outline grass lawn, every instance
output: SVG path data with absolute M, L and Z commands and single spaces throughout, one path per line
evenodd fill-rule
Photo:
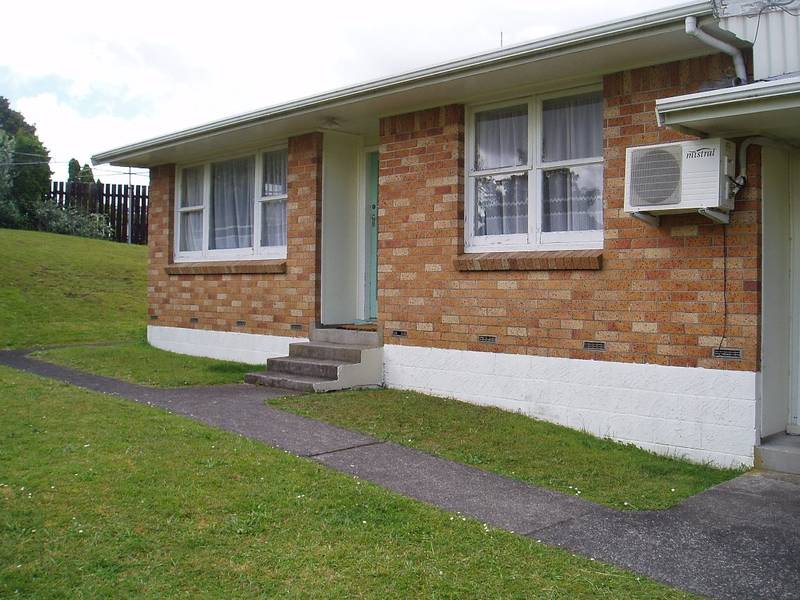
M 682 598 L 688 595 L 624 571 L 461 518 L 265 446 L 153 408 L 0 368 L 0 548 L 0 597 L 75 598 L 138 597 L 353 597 L 498 598 L 503 597 L 584 598 Z
M 142 339 L 146 317 L 146 247 L 46 233 L 0 229 L 0 254 L 3 258 L 0 268 L 0 347 L 22 347 L 76 342 Z
M 343 427 L 356 430 L 460 462 L 620 509 L 664 509 L 685 498 L 741 474 L 739 470 L 724 470 L 656 455 L 637 448 L 510 412 L 407 391 L 389 390 L 352 390 L 340 392 L 282 398 L 268 401 L 271 405 Z
M 244 374 L 259 369 L 252 365 L 195 357 L 169 352 L 155 348 L 142 341 L 105 346 L 64 347 L 39 351 L 32 355 L 36 358 L 93 373 L 140 384 L 161 387 L 177 387 L 187 385 L 208 385 L 243 382 Z

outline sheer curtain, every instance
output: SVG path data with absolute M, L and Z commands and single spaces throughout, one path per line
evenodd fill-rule
M 602 229 L 602 164 L 589 164 L 546 170 L 542 173 L 542 232 L 587 231 Z M 581 95 L 543 101 L 542 162 L 551 162 L 602 157 L 602 99 L 599 93 Z
M 526 104 L 480 112 L 475 115 L 475 154 L 474 169 L 483 171 L 528 165 L 528 108 Z M 475 236 L 527 233 L 528 195 L 527 172 L 508 174 L 491 174 L 475 178 L 475 215 L 474 232 Z
M 202 211 L 193 211 L 191 212 L 182 212 L 180 216 L 180 251 L 202 251 L 202 224 L 203 222 Z
M 475 235 L 507 235 L 527 232 L 528 214 L 528 180 L 527 173 L 521 174 L 491 176 L 477 178 L 475 188 Z
M 528 159 L 528 124 L 527 105 L 521 105 L 480 112 L 475 115 L 475 170 L 489 170 L 497 168 L 525 165 Z
M 212 164 L 212 173 L 209 227 L 209 249 L 223 249 L 246 248 L 252 246 L 255 157 L 248 157 Z
M 180 205 L 179 209 L 195 208 L 190 211 L 180 211 L 180 241 L 179 250 L 184 251 L 202 251 L 202 231 L 203 215 L 202 211 L 203 199 L 204 167 L 195 167 L 182 170 Z
M 287 188 L 287 173 L 288 153 L 286 149 L 266 152 L 263 156 L 263 176 L 261 212 L 261 237 L 260 244 L 265 247 L 274 246 L 285 246 L 287 242 L 287 206 L 286 202 Z
M 543 102 L 543 143 L 542 160 L 546 162 L 567 160 L 602 156 L 602 101 L 599 92 L 585 95 L 547 100 Z
M 287 243 L 287 208 L 285 199 L 281 199 L 262 202 L 261 241 L 261 246 L 285 246 Z
M 548 170 L 543 173 L 542 232 L 581 231 L 590 231 L 602 229 L 602 165 L 588 165 L 587 166 Z

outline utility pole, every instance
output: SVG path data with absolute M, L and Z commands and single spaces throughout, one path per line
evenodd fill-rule
M 132 245 L 132 214 L 133 216 L 132 207 L 133 196 L 132 179 L 132 175 L 131 168 L 129 165 L 128 170 L 128 189 L 127 198 L 128 202 L 127 211 L 127 243 Z

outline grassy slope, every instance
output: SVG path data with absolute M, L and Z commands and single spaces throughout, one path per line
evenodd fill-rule
M 161 387 L 177 387 L 187 385 L 208 385 L 243 382 L 244 374 L 258 368 L 251 365 L 189 356 L 160 350 L 149 345 L 143 341 L 107 346 L 96 346 L 59 348 L 35 352 L 34 356 L 43 360 L 102 375 L 140 384 Z
M 146 316 L 146 247 L 44 233 L 0 229 L 0 347 L 26 347 L 59 343 L 141 339 Z
M 0 549 L 0 597 L 75 598 L 136 597 L 358 597 L 497 598 L 501 597 L 592 598 L 679 598 L 685 595 L 630 573 L 569 554 L 502 531 L 486 530 L 480 525 L 248 440 L 151 408 L 0 368 Z
M 419 449 L 460 462 L 570 494 L 580 493 L 581 497 L 621 509 L 658 509 L 668 507 L 687 497 L 741 473 L 735 470 L 722 470 L 656 455 L 637 448 L 510 412 L 405 391 L 389 390 L 360 390 L 270 400 L 271 404 L 287 410 Z

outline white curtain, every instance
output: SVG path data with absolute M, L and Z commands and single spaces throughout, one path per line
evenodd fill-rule
M 602 165 L 588 165 L 586 166 L 543 171 L 542 232 L 589 231 L 602 229 Z
M 180 251 L 198 251 L 202 250 L 202 226 L 203 218 L 201 209 L 196 211 L 186 212 L 180 213 Z
M 263 156 L 263 177 L 262 196 L 268 196 L 285 195 L 287 192 L 287 171 L 288 151 L 284 149 L 265 153 Z
M 203 201 L 204 168 L 201 166 L 184 169 L 181 174 L 181 185 L 180 208 L 195 207 L 202 207 Z M 180 251 L 202 251 L 202 209 L 192 211 L 180 213 Z
M 475 117 L 475 170 L 486 170 L 527 164 L 528 156 L 528 125 L 527 104 L 513 107 L 506 107 L 477 113 Z
M 528 178 L 527 173 L 519 174 L 491 176 L 477 178 L 475 185 L 475 235 L 506 235 L 527 232 L 528 214 Z
M 209 249 L 222 249 L 245 248 L 252 246 L 252 237 L 253 225 L 255 161 L 253 157 L 249 157 L 212 164 L 212 174 L 209 225 Z
M 602 156 L 602 100 L 599 92 L 577 96 L 547 100 L 543 104 L 543 143 L 542 158 L 544 162 L 567 160 Z
M 200 206 L 203 204 L 203 182 L 204 168 L 201 166 L 184 169 L 181 174 L 182 178 L 181 208 L 187 207 Z
M 261 246 L 285 246 L 287 243 L 287 205 L 285 199 L 275 200 L 262 202 L 261 239 Z

